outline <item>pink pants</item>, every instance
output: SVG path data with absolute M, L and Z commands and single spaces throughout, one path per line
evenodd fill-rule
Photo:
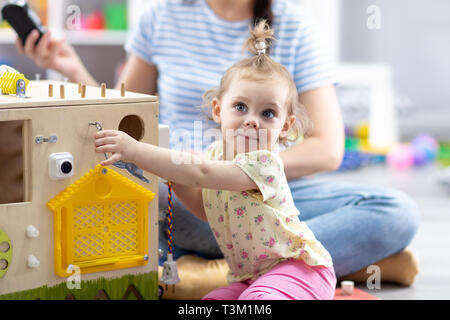
M 306 264 L 301 260 L 287 260 L 278 264 L 269 271 L 254 281 L 237 282 L 225 287 L 218 288 L 207 294 L 202 300 L 331 300 L 334 296 L 336 285 L 336 279 L 334 269 L 320 266 L 316 266 L 312 267 Z

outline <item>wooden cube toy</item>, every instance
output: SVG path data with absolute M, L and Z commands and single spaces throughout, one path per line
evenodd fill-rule
M 158 178 L 144 171 L 148 183 L 132 175 L 128 171 L 113 166 L 103 167 L 98 164 L 106 155 L 95 153 L 94 136 L 99 128 L 91 124 L 100 123 L 103 128 L 121 130 L 146 143 L 158 145 L 158 99 L 154 96 L 97 87 L 83 87 L 80 93 L 78 84 L 46 81 L 30 81 L 25 98 L 0 94 L 0 299 L 118 299 L 134 297 L 148 299 L 158 299 Z

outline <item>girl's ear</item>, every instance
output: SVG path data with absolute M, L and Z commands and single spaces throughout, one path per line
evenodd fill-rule
M 286 122 L 285 122 L 281 131 L 280 136 L 282 138 L 286 137 L 289 130 L 292 126 L 294 123 L 296 119 L 296 117 L 295 115 L 291 115 L 287 117 Z
M 219 100 L 217 98 L 213 98 L 212 103 L 212 117 L 215 122 L 219 124 L 221 123 L 221 118 L 220 116 L 221 108 L 219 104 Z

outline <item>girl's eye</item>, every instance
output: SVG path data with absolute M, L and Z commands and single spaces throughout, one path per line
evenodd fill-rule
M 237 103 L 234 107 L 237 111 L 244 112 L 248 109 L 247 108 L 245 104 L 241 103 Z
M 273 111 L 271 110 L 264 110 L 266 111 L 262 111 L 264 112 L 262 113 L 264 117 L 269 119 L 274 117 L 275 115 Z

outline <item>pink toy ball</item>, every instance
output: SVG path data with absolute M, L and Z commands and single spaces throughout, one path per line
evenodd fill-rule
M 411 145 L 407 144 L 400 144 L 390 150 L 387 156 L 387 161 L 390 166 L 395 169 L 399 171 L 403 171 L 409 169 L 413 165 L 414 161 L 414 156 L 413 151 Z
M 412 143 L 413 154 L 414 160 L 414 165 L 421 166 L 427 164 L 431 162 L 436 158 L 439 148 L 439 144 L 431 135 L 427 134 L 420 134 L 415 137 Z

